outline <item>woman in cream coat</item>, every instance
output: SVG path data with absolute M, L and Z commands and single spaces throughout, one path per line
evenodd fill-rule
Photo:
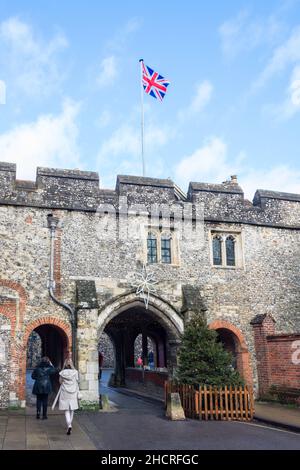
M 60 389 L 59 400 L 59 410 L 64 410 L 68 429 L 67 434 L 70 435 L 72 428 L 72 422 L 74 414 L 74 410 L 76 410 L 80 407 L 78 405 L 79 381 L 78 372 L 75 368 L 71 359 L 66 359 L 63 368 L 59 374 L 59 380 L 61 385 Z

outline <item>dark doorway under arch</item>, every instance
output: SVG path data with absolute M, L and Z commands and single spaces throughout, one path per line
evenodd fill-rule
M 137 355 L 141 356 L 144 365 L 147 369 L 151 369 L 157 371 L 166 371 L 170 354 L 168 348 L 168 342 L 171 338 L 170 332 L 162 319 L 149 309 L 147 310 L 143 305 L 130 307 L 118 314 L 109 321 L 104 330 L 114 344 L 115 358 L 115 370 L 116 386 L 125 386 L 125 369 L 137 367 Z
M 224 348 L 227 352 L 231 353 L 232 359 L 232 364 L 233 368 L 237 370 L 238 368 L 237 358 L 238 352 L 238 340 L 235 336 L 231 331 L 224 328 L 221 328 L 216 330 L 218 334 L 218 341 L 221 342 Z
M 61 369 L 64 361 L 68 354 L 69 349 L 68 338 L 66 334 L 62 329 L 55 325 L 49 324 L 42 324 L 34 329 L 29 336 L 27 344 L 26 357 L 26 405 L 33 405 L 35 402 L 35 398 L 32 394 L 32 389 L 33 383 L 31 376 L 34 367 L 36 367 L 43 356 L 47 356 L 55 367 Z M 59 385 L 58 378 L 58 374 L 53 377 L 53 388 L 54 392 L 58 390 Z

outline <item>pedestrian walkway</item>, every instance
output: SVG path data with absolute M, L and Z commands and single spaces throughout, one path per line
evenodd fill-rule
M 37 420 L 35 414 L 35 410 L 32 406 L 24 410 L 9 410 L 0 412 L 0 449 L 5 450 L 94 450 L 96 448 L 91 439 L 80 425 L 76 416 L 73 422 L 72 435 L 66 436 L 66 427 L 64 413 L 56 410 L 54 411 L 49 410 L 48 416 L 48 420 Z
M 281 405 L 276 403 L 262 402 L 255 402 L 255 418 L 261 421 L 293 430 L 293 431 L 300 432 L 300 408 L 291 408 L 285 405 Z

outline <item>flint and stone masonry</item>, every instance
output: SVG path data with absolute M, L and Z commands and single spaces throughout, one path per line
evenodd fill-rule
M 300 243 L 300 195 L 262 190 L 257 191 L 252 202 L 246 200 L 235 176 L 221 184 L 190 183 L 188 193 L 184 194 L 171 180 L 118 175 L 115 190 L 100 189 L 98 173 L 69 170 L 38 168 L 35 182 L 16 179 L 16 165 L 0 162 L 0 407 L 26 404 L 26 354 L 28 339 L 33 331 L 41 337 L 42 354 L 48 354 L 59 367 L 75 345 L 77 367 L 80 373 L 80 387 L 85 402 L 98 402 L 98 354 L 101 338 L 105 332 L 115 345 L 115 385 L 125 385 L 126 370 L 134 367 L 134 342 L 138 335 L 143 334 L 143 358 L 147 363 L 147 337 L 155 344 L 154 360 L 157 374 L 175 374 L 177 361 L 176 354 L 185 323 L 192 313 L 205 316 L 210 326 L 218 331 L 225 346 L 234 353 L 236 366 L 249 384 L 253 384 L 257 395 L 269 388 L 272 375 L 261 372 L 261 365 L 268 368 L 268 344 L 275 345 L 274 335 L 297 335 L 300 331 L 300 279 L 299 275 Z M 50 236 L 47 219 L 50 213 L 58 221 L 54 247 L 54 291 L 57 299 L 71 306 L 76 313 L 75 338 L 68 310 L 52 300 L 49 294 Z M 151 271 L 156 282 L 154 290 L 150 293 L 148 310 L 134 286 L 144 265 Z M 254 319 L 261 315 L 272 316 L 275 325 L 272 331 L 273 340 L 255 342 L 259 335 Z M 156 238 L 157 260 L 147 265 L 147 239 L 150 231 Z M 227 236 L 235 238 L 235 265 L 225 264 L 226 250 L 225 241 Z M 219 265 L 213 262 L 213 237 L 222 241 L 223 262 Z M 171 255 L 170 262 L 162 262 L 163 240 L 170 238 Z M 300 389 L 289 374 L 288 386 Z M 182 236 L 181 224 L 190 226 Z M 187 222 L 182 220 L 185 214 L 190 214 Z M 284 376 L 277 379 L 284 386 Z

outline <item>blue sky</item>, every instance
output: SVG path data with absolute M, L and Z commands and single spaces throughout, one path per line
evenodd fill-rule
M 36 166 L 86 169 L 100 172 L 101 187 L 114 188 L 117 174 L 141 174 L 140 141 L 140 90 L 139 59 L 143 57 L 146 63 L 171 81 L 165 100 L 161 103 L 145 94 L 146 169 L 147 176 L 171 178 L 186 191 L 189 181 L 220 183 L 236 173 L 248 199 L 252 199 L 257 188 L 300 193 L 300 0 L 241 1 L 235 0 L 206 2 L 197 0 L 153 2 L 149 5 L 133 0 L 111 2 L 71 0 L 0 0 L 0 104 L 0 155 L 0 161 L 17 162 L 17 177 L 21 179 L 35 179 Z

